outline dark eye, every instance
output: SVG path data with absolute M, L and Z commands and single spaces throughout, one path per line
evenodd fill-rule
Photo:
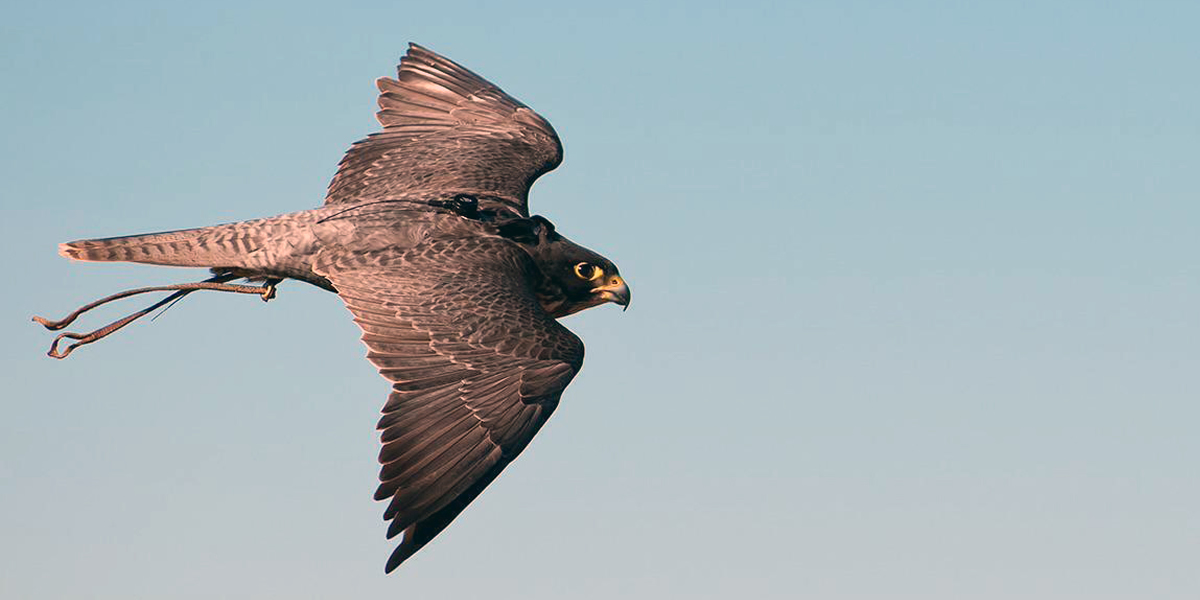
M 582 262 L 575 265 L 574 270 L 576 275 L 580 278 L 586 280 L 595 280 L 602 276 L 602 270 L 590 263 Z

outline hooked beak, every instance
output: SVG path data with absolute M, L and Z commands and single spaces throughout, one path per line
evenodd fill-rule
M 592 293 L 599 296 L 604 302 L 612 302 L 623 307 L 627 310 L 631 297 L 631 293 L 629 287 L 619 275 L 615 275 L 609 279 L 607 284 L 593 289 Z

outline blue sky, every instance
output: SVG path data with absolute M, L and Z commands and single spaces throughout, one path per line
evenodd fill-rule
M 1200 437 L 1200 279 L 1198 8 L 1194 3 L 981 2 L 613 3 L 203 3 L 65 3 L 8 5 L 0 29 L 0 163 L 6 188 L 0 234 L 9 292 L 0 296 L 4 417 L 0 421 L 0 596 L 15 598 L 315 598 L 352 596 L 566 598 L 1195 598 L 1200 592 Z M 201 293 L 60 363 L 43 356 L 51 336 L 28 322 L 125 288 L 199 279 L 203 273 L 146 266 L 71 264 L 54 253 L 57 242 L 214 224 L 316 207 L 345 147 L 375 129 L 373 79 L 390 74 L 409 40 L 424 44 L 484 75 L 550 119 L 566 144 L 565 164 L 535 185 L 531 205 L 567 235 L 615 260 L 635 291 L 629 312 L 603 307 L 565 320 L 587 342 L 588 363 L 530 449 L 438 539 L 388 578 L 381 571 L 390 548 L 374 492 L 377 414 L 388 388 L 365 360 L 357 329 L 335 296 L 292 282 L 271 302 Z M 80 324 L 98 326 L 134 302 Z

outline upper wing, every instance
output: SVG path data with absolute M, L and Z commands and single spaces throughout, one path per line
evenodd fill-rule
M 412 43 L 400 62 L 397 79 L 381 78 L 376 82 L 381 92 L 377 117 L 385 129 L 354 144 L 343 158 L 328 191 L 326 203 L 355 202 L 408 195 L 416 192 L 463 193 L 479 196 L 480 208 L 513 211 L 528 217 L 527 198 L 529 188 L 537 177 L 557 167 L 562 159 L 562 146 L 554 130 L 546 120 L 489 82 L 456 63 Z
M 530 283 L 535 268 L 526 253 L 499 238 L 478 237 L 436 240 L 408 249 L 322 251 L 315 269 L 331 281 L 363 331 L 369 359 L 394 386 L 378 426 L 382 440 L 380 485 L 374 497 L 391 500 L 384 516 L 390 523 L 388 538 L 404 531 L 403 539 L 385 566 L 388 573 L 438 534 L 520 453 L 556 407 L 561 393 L 582 365 L 583 342 L 542 311 Z

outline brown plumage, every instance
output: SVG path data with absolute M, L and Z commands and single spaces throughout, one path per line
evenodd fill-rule
M 555 409 L 563 391 L 582 365 L 584 345 L 555 319 L 608 301 L 627 306 L 630 292 L 611 261 L 562 237 L 547 219 L 529 215 L 526 196 L 534 179 L 561 163 L 561 143 L 548 122 L 489 82 L 444 57 L 412 44 L 394 79 L 380 78 L 379 120 L 385 129 L 353 145 L 344 157 L 321 208 L 252 221 L 144 235 L 71 242 L 59 247 L 63 256 L 86 261 L 122 261 L 211 268 L 217 274 L 206 283 L 164 287 L 181 296 L 197 288 L 260 292 L 269 300 L 278 281 L 295 278 L 338 293 L 362 330 L 369 359 L 393 386 L 379 423 L 382 443 L 379 500 L 387 500 L 388 536 L 404 535 L 385 567 L 390 572 L 444 529 L 525 447 Z M 105 337 L 125 322 L 86 335 L 62 334 L 82 341 L 53 356 L 63 357 L 74 347 Z M 238 277 L 267 282 L 261 288 L 225 284 Z M 62 328 L 90 306 L 59 322 L 38 320 L 51 329 Z

